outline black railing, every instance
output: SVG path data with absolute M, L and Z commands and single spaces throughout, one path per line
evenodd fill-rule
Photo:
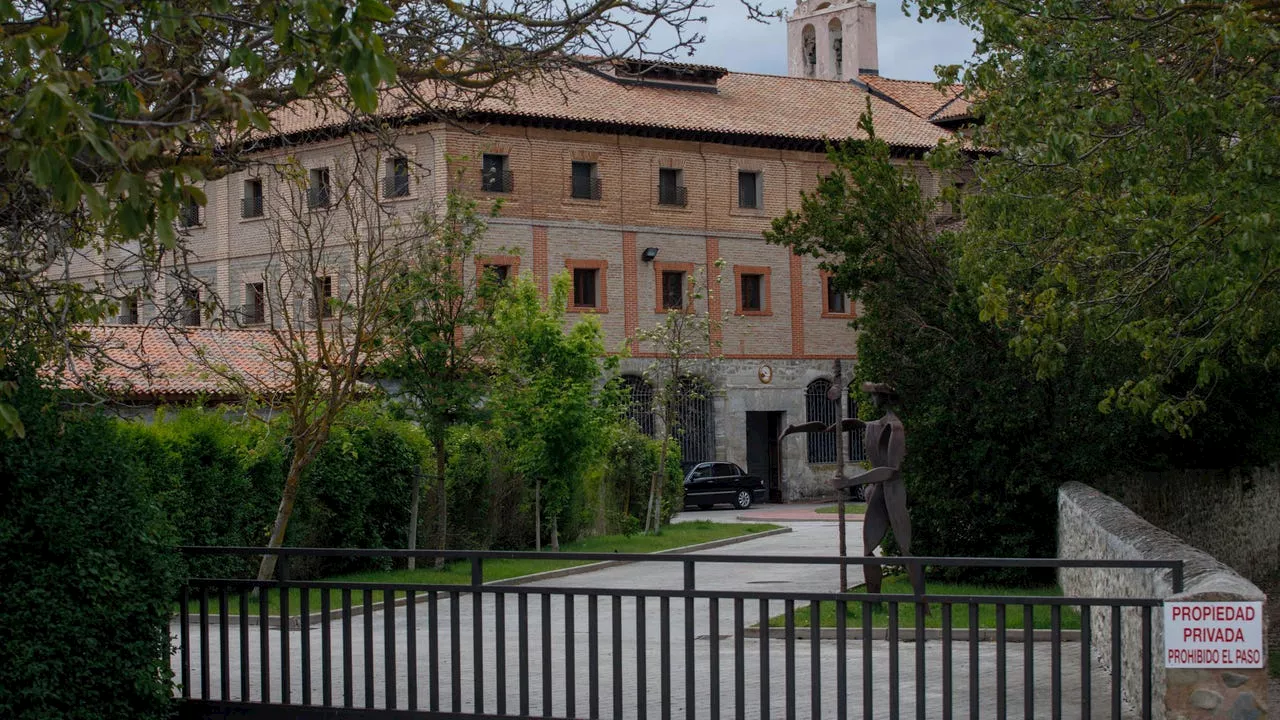
M 512 171 L 489 171 L 484 173 L 482 177 L 482 190 L 487 192 L 502 193 L 509 193 L 514 192 L 514 177 Z
M 239 306 L 236 313 L 241 325 L 256 325 L 265 324 L 265 309 L 262 305 L 247 304 Z
M 179 215 L 179 219 L 181 226 L 186 228 L 195 227 L 200 225 L 200 206 L 193 203 L 182 206 Z
M 600 178 L 585 178 L 573 177 L 572 181 L 571 196 L 576 199 L 596 200 L 600 200 L 602 196 L 602 186 Z
M 259 195 L 257 196 L 246 196 L 242 198 L 242 218 L 251 218 L 262 217 L 264 213 L 264 197 Z
M 402 198 L 409 196 L 409 177 L 406 175 L 389 175 L 384 178 L 384 197 L 389 198 Z
M 683 206 L 687 205 L 687 194 L 686 187 L 681 185 L 673 185 L 659 184 L 658 189 L 658 202 L 662 205 Z
M 362 708 L 355 717 L 399 717 L 402 709 L 467 716 L 576 717 L 692 717 L 948 717 L 967 706 L 968 716 L 1078 717 L 1121 717 L 1122 700 L 1129 700 L 1144 718 L 1152 717 L 1152 618 L 1159 599 L 790 592 L 747 584 L 735 589 L 701 590 L 696 581 L 699 566 L 731 564 L 812 565 L 806 577 L 835 565 L 901 565 L 907 559 L 670 554 L 558 553 L 289 549 L 277 551 L 279 580 L 191 578 L 180 596 L 174 672 L 180 681 L 181 717 L 207 717 L 230 712 L 247 717 L 292 717 L 303 707 Z M 510 558 L 679 564 L 681 572 L 619 588 L 485 584 L 484 561 Z M 469 582 L 447 585 L 291 580 L 290 559 L 324 557 L 402 559 L 411 557 L 465 561 L 469 566 Z M 1182 585 L 1180 562 L 912 558 L 910 562 L 928 566 L 1063 568 L 1168 571 L 1176 590 Z M 1125 638 L 1140 637 L 1142 697 L 1122 698 L 1120 655 Z M 1093 659 L 1091 621 L 1110 622 L 1112 674 L 1108 676 Z M 262 548 L 184 548 L 189 556 L 257 556 Z M 937 628 L 926 627 L 925 613 L 916 611 L 913 624 L 899 621 L 906 609 L 922 610 L 926 601 L 941 611 Z M 796 619 L 820 626 L 823 603 L 834 604 L 833 626 L 805 634 Z M 1047 628 L 1030 631 L 1037 607 L 1047 609 Z M 995 616 L 991 628 L 979 629 L 980 613 Z M 849 622 L 849 609 L 861 609 L 861 622 Z M 1079 631 L 1063 627 L 1079 612 Z M 1121 633 L 1130 622 L 1140 634 Z
M 310 209 L 325 208 L 330 207 L 330 187 L 327 185 L 316 185 L 308 188 L 308 205 Z

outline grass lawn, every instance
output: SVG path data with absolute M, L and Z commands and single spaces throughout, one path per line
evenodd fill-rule
M 697 521 L 667 525 L 658 535 L 600 536 L 562 544 L 562 552 L 619 553 L 652 553 L 717 540 L 759 533 L 780 527 L 772 524 L 737 524 Z M 347 574 L 323 579 L 329 581 L 423 585 L 469 585 L 471 568 L 469 561 L 454 561 L 437 570 L 430 559 L 419 559 L 420 567 L 414 570 L 375 571 Z M 483 574 L 485 582 L 506 579 L 535 573 L 589 564 L 591 561 L 549 560 L 500 560 L 486 560 L 483 564 Z M 289 588 L 288 603 L 291 615 L 297 615 L 301 601 L 299 588 Z M 279 613 L 279 590 L 269 589 L 266 593 L 269 612 L 274 615 Z M 312 589 L 308 591 L 309 610 L 314 613 L 320 609 L 322 589 Z M 228 613 L 239 614 L 240 598 L 234 595 L 228 599 Z M 341 591 L 332 590 L 330 596 L 332 608 L 341 608 Z M 248 608 L 251 614 L 259 613 L 259 601 L 250 597 Z M 363 604 L 363 592 L 352 591 L 352 605 Z M 217 613 L 218 597 L 211 592 L 209 603 L 211 613 Z M 374 602 L 382 602 L 384 591 L 376 590 L 372 592 Z M 198 599 L 188 604 L 193 615 L 199 612 Z M 404 592 L 395 592 L 396 597 L 403 596 Z
M 1061 596 L 1061 590 L 1055 586 L 1020 588 L 1007 588 L 929 581 L 926 585 L 926 593 L 936 595 L 1000 595 Z M 881 591 L 886 594 L 911 594 L 913 589 L 905 575 L 886 576 Z M 913 628 L 915 623 L 916 604 L 903 603 L 898 606 L 898 627 Z M 1008 605 L 1006 609 L 1006 628 L 1023 628 L 1024 611 L 1022 605 Z M 952 627 L 958 629 L 969 627 L 969 605 L 952 605 Z M 980 604 L 978 627 L 983 628 L 996 628 L 995 605 Z M 1033 628 L 1050 629 L 1051 609 L 1047 606 L 1035 606 L 1033 610 Z M 846 622 L 849 627 L 862 627 L 862 603 L 851 602 L 846 605 Z M 821 627 L 836 627 L 836 604 L 824 601 L 820 608 Z M 1061 626 L 1065 629 L 1077 629 L 1081 626 L 1077 608 L 1063 607 L 1061 614 Z M 888 603 L 880 603 L 872 612 L 872 625 L 878 628 L 888 627 Z M 925 627 L 941 628 L 941 609 L 938 603 L 929 603 L 931 613 L 925 617 Z M 797 627 L 808 627 L 810 623 L 810 609 L 806 607 L 795 611 Z M 770 618 L 770 627 L 785 627 L 785 614 Z M 860 587 L 855 593 L 866 592 Z
M 846 502 L 846 513 L 856 515 L 865 514 L 866 508 L 866 503 Z M 815 511 L 820 514 L 838 514 L 838 505 L 826 506 L 820 507 Z

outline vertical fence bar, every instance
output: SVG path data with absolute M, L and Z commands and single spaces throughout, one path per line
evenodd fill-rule
M 1091 683 L 1092 679 L 1091 668 L 1091 659 L 1092 655 L 1091 646 L 1092 637 L 1091 636 L 1092 610 L 1091 606 L 1081 605 L 1081 657 L 1080 661 L 1081 669 L 1081 720 L 1088 720 L 1092 715 Z
M 718 720 L 721 714 L 720 705 L 721 694 L 720 671 L 720 656 L 719 618 L 720 600 L 714 599 L 709 599 L 708 610 L 709 632 L 710 674 L 708 686 L 710 694 L 710 717 Z
M 483 639 L 483 572 L 480 558 L 472 558 L 472 652 L 474 707 L 476 713 L 483 713 L 485 708 L 484 699 L 484 678 L 486 671 L 484 664 Z
M 1052 720 L 1061 720 L 1062 712 L 1061 641 L 1061 605 L 1053 605 L 1051 609 L 1051 706 Z
M 439 698 L 439 684 L 440 678 L 439 667 L 440 663 L 439 646 L 439 634 L 440 633 L 438 591 L 428 591 L 428 626 L 429 630 L 428 645 L 428 650 L 430 661 L 428 676 L 429 709 L 433 712 L 438 712 L 440 707 Z
M 384 707 L 389 710 L 396 710 L 398 703 L 398 692 L 396 670 L 396 625 L 395 620 L 396 612 L 395 593 L 394 589 L 383 590 L 384 634 L 384 655 L 383 662 L 385 702 Z
M 613 718 L 623 718 L 622 673 L 622 653 L 621 649 L 622 629 L 622 620 L 621 616 L 622 600 L 621 595 L 614 595 L 612 599 L 611 615 L 612 637 L 612 665 L 613 679 L 612 697 L 613 705 Z
M 553 678 L 552 665 L 551 626 L 551 597 L 549 593 L 543 593 L 541 601 L 541 628 L 542 632 L 541 645 L 541 660 L 543 716 L 552 716 L 552 682 Z
M 219 605 L 219 636 L 220 658 L 220 694 L 219 699 L 225 701 L 229 700 L 230 692 L 230 649 L 228 595 L 226 586 L 220 586 L 218 599 Z
M 520 715 L 525 716 L 529 715 L 529 667 L 528 658 L 529 654 L 528 643 L 528 595 L 521 592 L 518 596 L 518 654 L 519 692 L 519 707 Z
M 735 598 L 733 602 L 734 608 L 734 646 L 735 660 L 734 664 L 735 714 L 735 720 L 745 720 L 745 639 L 744 598 Z M 768 632 L 767 622 L 760 623 L 762 636 Z
M 810 607 L 810 634 L 811 668 L 810 672 L 811 718 L 817 719 L 822 717 L 821 712 L 821 647 L 820 643 L 821 635 L 821 627 L 820 602 L 811 602 Z
M 250 664 L 249 615 L 250 589 L 246 586 L 240 588 L 238 615 L 239 626 L 240 686 L 241 684 L 240 701 L 245 702 L 250 702 Z
M 332 672 L 331 667 L 332 647 L 330 614 L 331 590 L 327 588 L 322 591 L 320 596 L 321 630 L 321 651 L 322 659 L 321 666 L 322 704 L 327 707 L 332 706 Z
M 366 588 L 363 593 L 362 619 L 364 654 L 364 678 L 365 708 L 374 708 L 375 689 L 373 628 L 374 622 L 374 595 L 372 589 Z
M 352 590 L 344 587 L 341 592 L 342 616 L 343 674 L 343 703 L 345 708 L 351 708 L 354 704 L 354 690 L 352 613 Z
M 953 628 L 952 607 L 951 603 L 941 603 L 941 636 L 942 648 L 941 652 L 942 672 L 942 714 L 943 720 L 952 720 L 953 716 L 953 659 L 952 655 L 953 647 Z
M 645 608 L 646 598 L 638 595 L 635 599 L 636 627 L 636 679 L 637 683 L 636 700 L 637 718 L 645 718 L 647 714 L 647 673 L 646 612 Z
M 977 604 L 972 602 L 968 604 L 969 652 L 969 694 L 970 718 L 975 719 L 979 717 L 980 680 L 979 671 L 979 608 Z
M 760 650 L 759 660 L 760 664 L 760 718 L 767 718 L 771 716 L 770 697 L 770 685 L 771 677 L 769 669 L 770 662 L 769 651 L 770 639 L 769 618 L 769 601 L 762 597 L 759 601 Z
M 462 691 L 460 617 L 460 593 L 456 591 L 450 591 L 449 595 L 450 607 L 450 650 L 451 706 L 452 712 L 457 713 L 461 712 Z
M 565 683 L 566 717 L 576 717 L 576 666 L 574 632 L 574 595 L 566 594 L 564 598 L 565 632 Z
M 589 697 L 589 716 L 591 720 L 596 720 L 600 717 L 599 706 L 599 653 L 598 596 L 594 594 L 588 596 L 588 635 Z
M 210 681 L 211 683 L 209 621 L 209 606 L 208 587 L 201 584 L 199 598 L 200 634 L 201 641 L 200 646 L 200 674 L 201 700 L 207 700 L 211 699 Z
M 925 676 L 925 623 L 924 616 L 928 606 L 921 601 L 914 604 L 915 614 L 915 664 L 914 671 L 915 693 L 915 712 L 917 720 L 925 720 L 926 699 L 925 694 L 926 687 Z
M 290 616 L 289 590 L 286 584 L 288 579 L 288 555 L 280 556 L 278 589 L 279 597 L 280 666 L 281 701 L 285 704 L 291 703 L 291 692 L 290 627 L 291 623 Z
M 271 588 L 265 583 L 258 586 L 259 598 L 259 610 L 258 614 L 259 624 L 260 675 L 261 681 L 260 688 L 261 702 L 270 702 L 270 647 L 269 628 L 270 624 L 269 609 L 269 600 Z
M 506 642 L 505 593 L 499 590 L 494 595 L 495 611 L 495 678 L 496 712 L 500 715 L 506 714 Z
M 1123 673 L 1122 662 L 1122 619 L 1120 606 L 1111 606 L 1111 679 L 1112 683 L 1111 694 L 1111 718 L 1118 720 L 1121 716 L 1121 681 Z
M 1141 712 L 1143 720 L 1151 720 L 1153 712 L 1152 707 L 1153 676 L 1152 659 L 1153 609 L 1149 606 L 1143 606 L 1142 611 L 1142 685 Z
M 414 589 L 408 587 L 405 592 L 405 599 L 406 655 L 407 691 L 407 706 L 409 710 L 414 711 L 418 710 L 418 675 L 417 652 L 416 593 Z
M 1027 604 L 1023 606 L 1024 674 L 1024 718 L 1030 718 L 1035 717 L 1034 710 L 1034 694 L 1033 690 L 1035 686 L 1034 665 L 1034 605 Z
M 784 666 L 785 670 L 784 679 L 785 683 L 784 688 L 785 714 L 787 720 L 795 720 L 796 714 L 796 692 L 795 639 L 795 609 L 793 600 L 785 600 L 784 605 L 785 631 L 784 642 Z
M 181 694 L 184 699 L 189 699 L 191 695 L 191 651 L 190 614 L 189 607 L 191 600 L 188 584 L 184 583 L 180 591 L 180 606 L 179 610 L 180 616 L 179 639 L 181 648 L 180 655 L 180 676 L 182 689 Z M 248 697 L 241 698 L 247 702 Z
M 846 720 L 848 713 L 847 643 L 848 639 L 847 626 L 847 619 L 848 603 L 843 600 L 838 600 L 835 605 L 836 629 L 836 708 L 837 720 Z
M 862 621 L 862 656 L 863 714 L 864 720 L 873 720 L 874 714 L 872 663 L 873 615 L 873 606 L 871 602 L 863 601 L 861 605 Z
M 310 592 L 305 588 L 300 588 L 299 606 L 300 628 L 301 626 L 300 638 L 302 697 L 302 703 L 306 705 L 312 704 L 311 671 L 311 664 L 312 652 L 310 636 L 311 623 L 310 618 Z
M 888 625 L 887 632 L 889 656 L 889 716 L 895 720 L 900 717 L 900 669 L 899 646 L 900 641 L 899 630 L 899 605 L 897 601 L 889 601 L 888 606 Z
M 661 714 L 662 720 L 670 720 L 671 698 L 670 634 L 670 598 L 663 596 L 660 600 L 660 644 L 659 648 L 660 660 Z
M 1006 671 L 1007 655 L 1006 649 L 1007 633 L 1007 605 L 998 602 L 995 607 L 996 616 L 997 648 L 996 670 L 997 674 L 997 720 L 1007 720 L 1007 675 Z
M 685 673 L 684 682 L 685 686 L 686 720 L 695 720 L 696 699 L 694 694 L 695 686 L 695 654 L 694 609 L 695 601 L 691 594 L 695 590 L 695 564 L 691 561 L 685 561 L 683 565 L 684 575 L 684 591 L 690 594 L 685 597 L 684 608 L 685 639 L 684 643 L 685 655 Z

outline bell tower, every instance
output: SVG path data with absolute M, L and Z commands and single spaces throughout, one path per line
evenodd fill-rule
M 787 16 L 788 76 L 847 81 L 855 79 L 860 75 L 878 75 L 878 58 L 876 28 L 876 5 L 868 0 L 797 0 L 795 10 Z

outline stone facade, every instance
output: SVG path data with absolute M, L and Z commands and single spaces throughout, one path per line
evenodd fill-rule
M 1097 569 L 1061 569 L 1058 579 L 1066 596 L 1129 598 L 1160 598 L 1170 600 L 1266 601 L 1263 592 L 1216 559 L 1142 519 L 1115 500 L 1084 484 L 1071 482 L 1059 489 L 1058 557 L 1065 558 L 1148 560 L 1178 559 L 1184 561 L 1183 591 L 1175 594 L 1170 571 Z M 1154 717 L 1170 720 L 1242 720 L 1267 716 L 1267 669 L 1225 671 L 1174 669 L 1166 671 L 1159 657 L 1165 644 L 1159 607 L 1154 614 L 1152 646 L 1157 654 L 1153 665 Z M 1133 607 L 1122 612 L 1122 696 L 1131 707 L 1141 695 L 1142 611 Z M 1091 614 L 1094 662 L 1111 671 L 1111 610 L 1097 607 Z

